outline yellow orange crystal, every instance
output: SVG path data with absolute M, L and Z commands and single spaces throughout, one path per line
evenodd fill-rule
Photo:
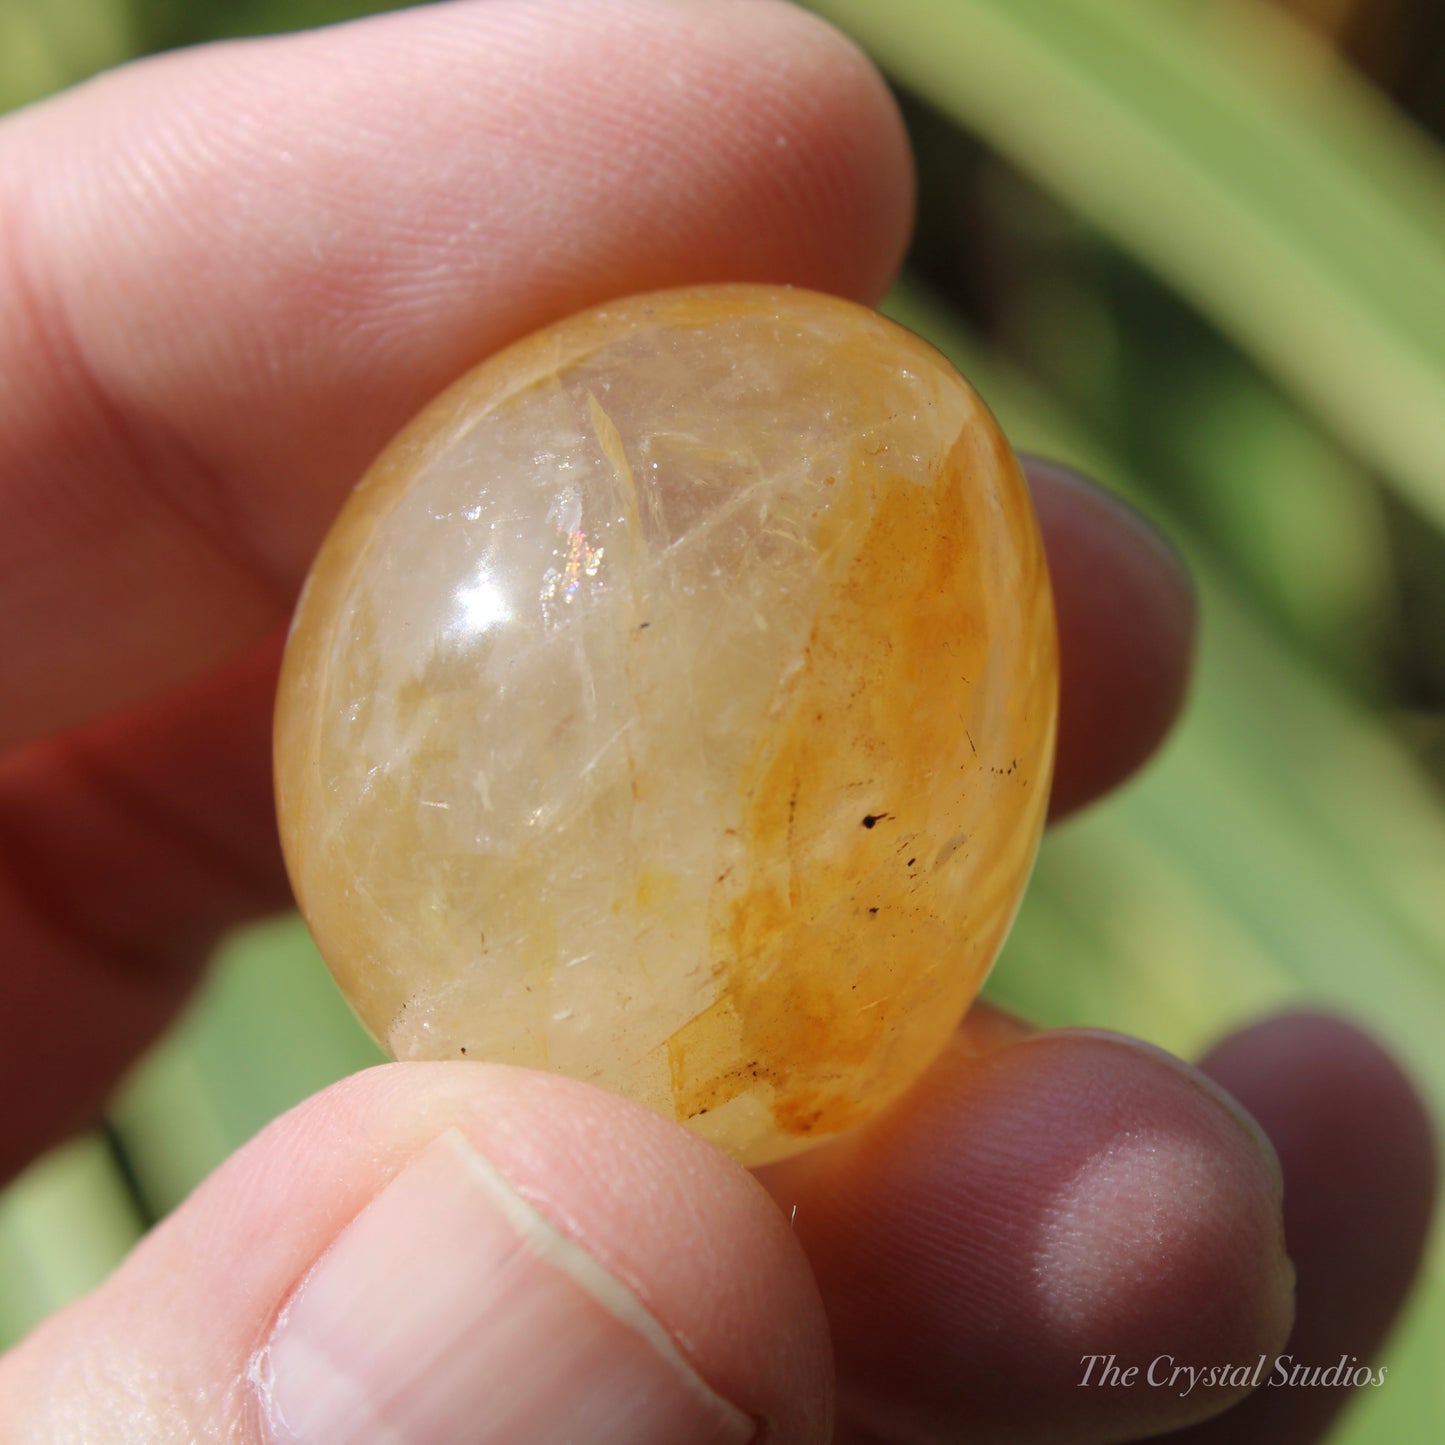
M 514 345 L 464 378 L 403 431 L 365 478 L 322 548 L 296 614 L 277 709 L 277 780 L 283 839 L 297 896 L 323 954 L 363 1021 L 398 1059 L 485 1058 L 557 1070 L 621 1091 L 691 1126 L 749 1163 L 778 1157 L 854 1125 L 902 1092 L 937 1053 L 983 980 L 1015 910 L 1043 824 L 1058 690 L 1053 620 L 1042 552 L 1019 468 L 986 408 L 936 351 L 876 313 L 833 298 L 782 288 L 717 286 L 633 298 L 590 311 Z

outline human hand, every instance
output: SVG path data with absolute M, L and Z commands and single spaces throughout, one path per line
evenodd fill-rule
M 166 57 L 109 77 L 0 126 L 0 650 L 8 669 L 0 782 L 1 917 L 14 1031 L 0 1062 L 0 1162 L 9 1171 L 90 1116 L 119 1072 L 169 1018 L 219 930 L 286 900 L 270 805 L 269 724 L 279 632 L 323 528 L 373 453 L 418 406 L 474 361 L 534 327 L 607 296 L 706 279 L 782 279 L 875 301 L 907 235 L 910 165 L 892 103 L 865 63 L 814 20 L 772 4 L 494 3 L 401 14 L 320 34 Z M 1082 1355 L 1230 1363 L 1283 1347 L 1292 1312 L 1275 1157 L 1253 1123 L 1201 1075 L 1137 1043 L 1090 1033 L 1039 1034 L 980 1010 L 913 1095 L 860 1133 L 763 1173 L 767 1189 L 682 1129 L 572 1081 L 484 1065 L 391 1065 L 337 1085 L 280 1120 L 223 1166 L 97 1293 L 54 1318 L 0 1363 L 0 1434 L 11 1441 L 646 1441 L 1123 1440 L 1185 1424 L 1226 1403 L 1231 1392 L 1079 1389 Z M 1285 1225 L 1300 1283 L 1299 1358 L 1369 1357 L 1414 1272 L 1431 1191 L 1429 1125 L 1394 1065 L 1344 1024 L 1292 1018 L 1231 1040 L 1206 1064 L 1271 1129 L 1287 1183 Z M 1170 552 L 1103 494 L 1043 463 L 1029 466 L 1059 598 L 1066 689 L 1055 811 L 1096 797 L 1142 762 L 1176 712 L 1187 669 L 1193 600 Z M 1309 1439 L 1339 1391 L 1266 1391 L 1226 1421 L 1235 1440 Z

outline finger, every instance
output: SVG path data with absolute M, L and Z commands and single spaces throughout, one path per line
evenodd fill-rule
M 258 912 L 283 906 L 287 896 L 275 835 L 269 766 L 270 719 L 277 641 L 240 663 L 156 704 L 14 755 L 0 766 L 0 924 L 11 941 L 7 976 L 18 1018 L 67 1018 L 65 1049 L 46 1030 L 17 1029 L 0 1057 L 0 1178 L 16 1170 L 53 1139 L 84 1122 L 137 1051 L 153 1038 L 179 1004 L 194 971 L 222 930 Z M 1189 585 L 1166 547 L 1090 483 L 1030 460 L 1030 476 L 1055 570 L 1067 684 L 1056 797 L 1068 807 L 1140 761 L 1165 726 L 1183 688 L 1188 656 Z M 1137 605 L 1119 610 L 1119 593 L 1134 596 Z
M 9 938 L 12 999 L 22 1017 L 67 1019 L 67 1048 L 58 1050 L 47 1032 L 18 1029 L 0 1061 L 0 1177 L 16 1170 L 54 1138 L 81 1124 L 136 1052 L 155 1036 L 179 1003 L 194 969 L 222 930 L 262 910 L 281 907 L 287 896 L 275 838 L 268 755 L 276 641 L 236 666 L 148 707 L 13 756 L 0 766 L 0 919 Z M 1067 686 L 1056 795 L 1066 808 L 1139 762 L 1163 728 L 1184 687 L 1191 603 L 1187 581 L 1166 547 L 1090 483 L 1031 460 L 1030 475 L 1055 569 Z M 1137 604 L 1120 612 L 1115 594 L 1133 595 Z
M 92 1440 L 283 1442 L 556 1442 L 582 1438 L 600 1445 L 709 1445 L 765 1438 L 780 1445 L 826 1445 L 831 1425 L 827 1330 L 805 1261 L 776 1209 L 746 1173 L 686 1132 L 627 1102 L 570 1081 L 488 1065 L 407 1065 L 377 1068 L 331 1089 L 279 1120 L 229 1162 L 143 1244 L 103 1289 L 42 1326 L 0 1365 L 0 1434 L 16 1445 L 63 1445 Z
M 909 224 L 911 173 L 901 121 L 877 72 L 838 34 L 789 4 L 665 0 L 499 0 L 426 7 L 307 35 L 181 52 L 131 67 L 5 122 L 0 136 L 0 428 L 0 648 L 8 673 L 0 747 L 90 719 L 204 673 L 281 622 L 327 521 L 368 460 L 410 414 L 469 365 L 535 326 L 608 296 L 696 280 L 769 278 L 875 299 L 896 268 Z
M 234 922 L 285 906 L 290 896 L 276 838 L 269 757 L 272 705 L 280 648 L 279 635 L 161 705 L 142 708 L 0 761 L 0 963 L 11 1020 L 0 1055 L 0 1180 L 7 1178 L 53 1141 L 88 1122 L 119 1075 L 173 1015 L 221 933 Z
M 11 940 L 7 974 L 17 1018 L 67 1018 L 66 1047 L 58 1050 L 49 1031 L 18 1029 L 0 1054 L 0 1178 L 15 1170 L 53 1139 L 83 1123 L 131 1059 L 164 1026 L 217 936 L 234 923 L 284 904 L 288 896 L 275 837 L 268 752 L 277 639 L 240 663 L 157 703 L 14 755 L 0 767 L 0 931 Z M 1143 760 L 1177 707 L 1187 673 L 1192 602 L 1187 580 L 1165 545 L 1092 483 L 1031 459 L 1028 468 L 1053 565 L 1061 624 L 1065 696 L 1054 813 L 1095 793 Z
M 279 622 L 328 516 L 371 454 L 417 405 L 469 363 L 529 327 L 606 294 L 716 276 L 773 277 L 867 295 L 884 286 L 906 231 L 909 170 L 901 129 L 882 83 L 846 41 L 791 7 L 745 1 L 726 7 L 640 1 L 535 5 L 441 6 L 305 36 L 170 56 L 114 75 L 0 126 L 0 212 L 12 221 L 0 250 L 0 458 L 0 654 L 7 662 L 0 744 L 162 693 L 127 715 L 12 754 L 0 771 L 0 933 L 12 1018 L 66 1020 L 63 1045 L 52 1029 L 12 1028 L 0 1067 L 0 1111 L 0 1174 L 76 1124 L 166 1018 L 218 930 L 279 899 L 268 762 L 272 662 L 206 677 L 206 671 Z
M 1056 463 L 1026 456 L 1024 463 L 1045 543 L 1058 616 L 1061 676 L 1059 743 L 1049 812 L 1056 821 L 1119 785 L 1153 754 L 1182 709 L 1193 659 L 1197 599 L 1180 555 L 1139 515 L 1083 476 Z
M 1289 1359 L 1281 1374 L 1271 1361 L 1266 1384 L 1229 1413 L 1171 1441 L 1285 1444 L 1322 1440 L 1333 1418 L 1351 1402 L 1351 1390 L 1327 1384 L 1288 1384 L 1297 1368 L 1329 1371 L 1345 1360 L 1347 1371 L 1389 1369 L 1380 1349 L 1421 1266 L 1436 1192 L 1435 1131 L 1417 1092 L 1388 1054 L 1350 1023 L 1316 1013 L 1279 1016 L 1230 1036 L 1206 1056 L 1200 1066 L 1249 1108 L 1275 1143 L 1285 1174 L 1285 1235 L 1297 1272 L 1297 1322 L 1284 1350 Z
M 1283 1251 L 1279 1171 L 1263 1135 L 1222 1091 L 1180 1062 L 1137 1042 L 1092 1033 L 1044 1033 L 1011 1043 L 1002 1030 L 982 1049 L 967 1031 L 902 1103 L 852 1136 L 763 1173 L 813 1263 L 832 1327 L 840 1379 L 840 1408 L 864 1430 L 892 1443 L 951 1439 L 1068 1442 L 1128 1439 L 1204 1417 L 1239 1398 L 1240 1387 L 1175 1391 L 1127 1387 L 1102 1367 L 1142 1370 L 1165 1353 L 1187 1362 L 1247 1359 L 1280 1346 L 1291 1321 L 1291 1270 Z

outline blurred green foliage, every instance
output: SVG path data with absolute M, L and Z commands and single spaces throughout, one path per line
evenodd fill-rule
M 8 109 L 39 98 L 138 53 L 128 7 L 105 0 L 0 0 L 0 109 Z
M 1020 445 L 1074 461 L 1124 493 L 1177 539 L 1199 575 L 1204 625 L 1199 679 L 1188 719 L 1158 765 L 1123 795 L 1053 834 L 990 992 L 1042 1021 L 1125 1028 L 1188 1054 L 1238 1022 L 1284 1004 L 1323 1003 L 1364 1021 L 1402 1054 L 1445 1119 L 1445 800 L 1445 173 L 1439 137 L 1445 107 L 1445 15 L 1429 0 L 1385 6 L 1253 0 L 817 0 L 813 7 L 856 35 L 898 84 L 921 165 L 920 233 L 892 310 L 956 357 Z M 0 1341 L 102 1275 L 150 1220 L 276 1112 L 378 1055 L 339 1001 L 300 926 L 291 920 L 237 938 L 181 1026 L 137 1072 L 115 1104 L 109 1131 L 60 1150 L 0 1200 Z M 26 102 L 132 54 L 219 37 L 295 28 L 391 7 L 322 0 L 0 0 L 0 108 Z M 1337 1434 L 1340 1441 L 1421 1440 L 1445 1435 L 1445 1262 L 1437 1246 L 1408 1321 L 1389 1350 L 1390 1384 L 1361 1402 Z

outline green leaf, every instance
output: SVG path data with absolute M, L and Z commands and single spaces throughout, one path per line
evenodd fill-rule
M 897 80 L 996 147 L 1153 268 L 1237 340 L 1438 524 L 1445 524 L 1445 170 L 1435 152 L 1364 85 L 1261 4 L 1186 5 L 1147 0 L 925 0 L 813 0 L 813 8 L 854 35 Z
M 0 0 L 0 112 L 38 99 L 128 58 L 134 51 L 127 10 L 113 0 Z
M 384 1059 L 345 1004 L 320 959 L 303 924 L 294 915 L 237 933 L 223 949 L 203 990 L 181 1022 L 127 1082 L 112 1110 L 112 1119 L 148 1206 L 158 1216 L 176 1205 L 200 1179 L 273 1118 L 340 1078 Z
M 49 1153 L 0 1196 L 0 1349 L 12 1344 L 42 1318 L 100 1283 L 123 1258 L 141 1234 L 142 1223 L 110 1149 L 101 1136 L 92 1134 L 74 1140 Z

